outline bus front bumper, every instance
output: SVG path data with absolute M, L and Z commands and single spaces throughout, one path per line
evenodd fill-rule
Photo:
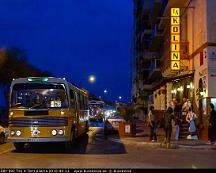
M 5 141 L 8 142 L 66 142 L 67 140 L 67 138 L 9 138 Z

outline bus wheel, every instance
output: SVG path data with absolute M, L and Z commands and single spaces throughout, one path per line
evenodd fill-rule
M 73 145 L 74 145 L 75 141 L 75 131 L 74 130 L 72 131 L 71 132 L 70 140 L 66 142 L 65 143 L 65 149 L 67 150 L 71 150 Z
M 1 133 L 0 136 L 0 144 L 3 144 L 5 140 L 5 137 L 3 133 Z
M 25 143 L 23 142 L 15 142 L 14 145 L 17 151 L 24 151 L 25 149 Z

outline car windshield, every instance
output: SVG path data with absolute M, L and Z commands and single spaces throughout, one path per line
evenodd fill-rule
M 57 108 L 64 108 L 68 107 L 68 102 L 64 84 L 51 84 L 31 83 L 21 83 L 19 84 L 15 84 L 13 87 L 11 99 L 11 107 L 14 108 L 25 108 L 36 109 Z

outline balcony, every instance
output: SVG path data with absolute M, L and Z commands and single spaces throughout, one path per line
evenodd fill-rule
M 158 51 L 162 49 L 163 45 L 162 43 L 163 43 L 164 38 L 164 34 L 163 30 L 159 30 L 157 25 L 156 24 L 152 30 L 151 38 L 149 49 L 151 51 Z
M 159 16 L 161 12 L 162 6 L 162 0 L 154 0 L 151 5 L 151 6 L 150 10 L 151 8 L 150 14 L 151 18 L 150 16 L 152 24 L 155 24 L 159 22 L 157 21 Z
M 149 81 L 155 81 L 161 78 L 162 77 L 161 74 L 161 63 L 160 59 L 154 59 L 151 64 L 151 65 L 149 69 L 149 75 L 148 77 Z
M 148 51 L 144 52 L 144 59 L 149 59 L 150 60 L 154 59 L 158 59 L 160 55 L 158 52 L 151 52 Z
M 144 84 L 143 90 L 147 92 L 155 91 L 154 90 L 154 88 L 158 86 L 161 82 L 161 80 L 159 81 L 155 81 L 150 84 Z

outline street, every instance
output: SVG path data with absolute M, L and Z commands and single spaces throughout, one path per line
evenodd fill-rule
M 90 127 L 90 130 L 87 135 L 81 136 L 77 141 L 73 149 L 69 152 L 63 149 L 61 145 L 46 144 L 34 146 L 31 146 L 27 152 L 23 153 L 18 153 L 14 148 L 12 143 L 7 143 L 0 145 L 0 167 L 3 168 L 195 168 L 216 168 L 215 162 L 216 156 L 216 150 L 187 149 L 166 149 L 158 147 L 152 147 L 137 143 L 137 144 L 121 141 L 123 142 L 112 141 L 110 137 L 118 138 L 118 134 L 112 134 L 106 137 L 104 136 L 102 127 Z

